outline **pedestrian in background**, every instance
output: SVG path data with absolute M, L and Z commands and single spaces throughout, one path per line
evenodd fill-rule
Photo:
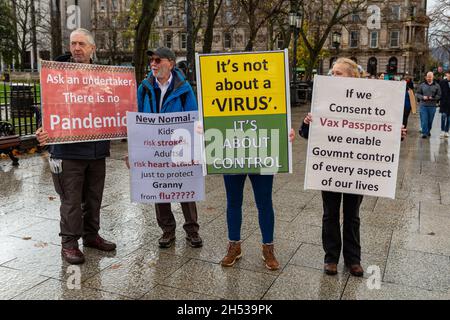
M 449 138 L 450 116 L 450 71 L 446 71 L 444 79 L 440 81 L 441 95 L 439 112 L 441 113 L 441 138 Z
M 441 88 L 439 84 L 434 80 L 433 72 L 429 71 L 426 76 L 426 81 L 420 84 L 416 92 L 416 96 L 419 100 L 419 106 L 420 118 L 421 126 L 422 138 L 425 139 L 431 135 L 432 124 L 433 122 L 437 106 L 437 104 L 441 97 Z

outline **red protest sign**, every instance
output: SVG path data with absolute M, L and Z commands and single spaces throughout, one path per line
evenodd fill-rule
M 111 66 L 47 61 L 42 61 L 40 77 L 41 82 L 42 127 L 50 134 L 48 144 L 52 144 L 118 139 L 127 137 L 126 116 L 127 111 L 137 112 L 136 87 L 134 68 L 130 67 Z

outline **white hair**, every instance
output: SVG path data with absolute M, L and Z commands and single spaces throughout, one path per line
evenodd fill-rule
M 91 32 L 86 29 L 82 28 L 79 28 L 71 32 L 70 37 L 70 38 L 75 34 L 81 34 L 86 36 L 87 38 L 88 43 L 92 44 L 90 45 L 95 45 L 94 37 L 93 36 Z

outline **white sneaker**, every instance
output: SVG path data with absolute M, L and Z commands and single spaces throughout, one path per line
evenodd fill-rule
M 447 132 L 446 131 L 444 135 L 447 139 L 449 137 L 449 133 Z
M 445 133 L 443 130 L 440 134 L 440 138 L 444 138 L 445 134 Z

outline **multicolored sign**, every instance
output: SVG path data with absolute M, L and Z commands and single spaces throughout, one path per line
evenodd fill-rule
M 200 136 L 194 133 L 195 124 L 198 120 L 198 111 L 189 112 L 163 113 L 158 114 L 129 112 L 127 124 L 128 128 L 128 144 L 131 181 L 131 202 L 153 203 L 187 202 L 204 200 L 205 194 L 204 177 L 202 171 L 200 149 Z
M 136 86 L 134 68 L 130 67 L 110 66 L 62 62 L 42 61 L 40 76 L 42 115 L 42 126 L 49 134 L 48 144 L 56 144 L 89 141 L 120 139 L 127 137 L 126 124 L 126 111 L 137 111 Z
M 289 91 L 288 56 L 287 49 L 283 51 L 196 55 L 199 110 L 204 132 L 204 174 L 236 174 L 240 173 L 267 174 L 292 172 L 291 159 L 291 145 L 288 141 L 288 133 L 290 129 L 290 106 Z

